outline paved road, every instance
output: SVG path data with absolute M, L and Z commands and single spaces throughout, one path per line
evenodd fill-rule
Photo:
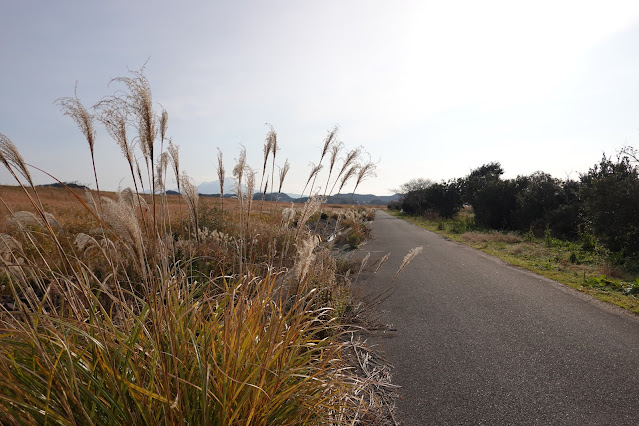
M 639 424 L 639 321 L 637 317 L 540 276 L 509 266 L 501 261 L 378 211 L 373 227 L 373 240 L 362 247 L 360 255 L 371 252 L 370 264 L 391 250 L 392 255 L 379 273 L 366 282 L 360 281 L 355 289 L 362 294 L 377 294 L 394 285 L 393 294 L 377 308 L 383 324 L 391 324 L 395 331 L 374 334 L 368 343 L 378 344 L 394 367 L 394 382 L 402 387 L 398 407 L 400 421 L 406 425 L 455 424 L 562 424 L 571 425 L 604 424 L 612 425 Z M 391 283 L 392 277 L 404 256 L 412 247 L 424 246 L 423 252 Z

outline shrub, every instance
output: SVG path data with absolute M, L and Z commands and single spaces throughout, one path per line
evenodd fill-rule
M 499 230 L 503 230 L 512 229 L 512 214 L 517 205 L 517 193 L 518 187 L 514 181 L 510 180 L 503 181 L 498 180 L 487 184 L 480 189 L 475 196 L 474 203 L 472 206 L 475 213 L 475 220 L 478 225 L 488 228 Z
M 463 179 L 459 179 L 458 183 L 462 194 L 462 201 L 467 204 L 472 205 L 476 204 L 476 196 L 486 186 L 494 184 L 500 180 L 500 176 L 504 173 L 502 166 L 499 162 L 491 162 L 471 171 L 469 175 Z
M 546 222 L 551 228 L 553 233 L 556 237 L 571 240 L 576 240 L 579 235 L 579 229 L 583 222 L 582 211 L 582 203 L 579 195 L 580 189 L 580 183 L 576 181 L 567 180 L 560 183 L 559 203 L 555 208 L 548 212 Z
M 604 156 L 601 161 L 581 177 L 583 202 L 587 229 L 591 232 L 610 250 L 616 252 L 621 252 L 625 255 L 631 256 L 639 253 L 639 199 L 639 172 L 636 166 L 632 165 L 627 157 L 622 157 L 614 161 Z
M 434 213 L 443 218 L 451 218 L 461 209 L 462 205 L 461 191 L 456 182 L 452 181 L 447 183 L 443 182 L 430 185 L 427 188 L 411 191 L 404 195 L 401 204 L 401 208 L 406 212 L 413 215 L 422 215 L 428 213 Z
M 400 204 L 400 208 L 406 213 L 412 215 L 421 215 L 428 209 L 425 209 L 426 201 L 427 198 L 426 189 L 419 189 L 417 190 L 411 191 L 403 195 Z
M 575 252 L 573 251 L 571 251 L 570 254 L 569 261 L 574 264 L 578 263 L 578 258 Z
M 513 214 L 513 228 L 523 231 L 533 228 L 536 233 L 546 228 L 549 224 L 548 217 L 550 212 L 557 207 L 560 201 L 559 196 L 561 190 L 559 180 L 553 178 L 548 174 L 541 172 L 537 172 L 529 176 L 518 177 L 517 182 L 519 189 L 517 196 L 517 207 Z
M 460 221 L 453 221 L 450 225 L 450 231 L 453 233 L 457 234 L 461 234 L 469 230 L 466 222 Z
M 389 210 L 401 210 L 401 205 L 400 201 L 393 201 L 389 202 L 388 206 L 387 206 Z
M 597 246 L 597 239 L 593 235 L 588 233 L 585 233 L 581 235 L 582 244 L 581 245 L 582 249 L 587 252 L 593 252 L 596 250 Z

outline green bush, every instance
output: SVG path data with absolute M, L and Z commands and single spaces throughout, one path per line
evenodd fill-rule
M 468 225 L 466 222 L 457 220 L 450 223 L 450 231 L 453 233 L 457 234 L 461 234 L 468 231 Z
M 481 188 L 475 196 L 474 203 L 472 206 L 475 213 L 475 220 L 478 225 L 488 228 L 499 230 L 507 230 L 512 229 L 512 212 L 517 208 L 517 197 L 518 187 L 514 180 L 497 181 L 488 184 Z
M 388 206 L 387 206 L 389 210 L 401 210 L 401 205 L 400 201 L 393 201 L 389 202 Z
M 578 263 L 578 258 L 575 252 L 573 251 L 571 251 L 569 259 L 570 262 L 574 264 Z
M 596 250 L 597 246 L 597 239 L 593 235 L 588 233 L 584 233 L 581 237 L 582 242 L 581 245 L 582 249 L 587 252 L 593 252 Z
M 563 181 L 553 178 L 548 173 L 536 172 L 529 176 L 521 176 L 516 179 L 516 185 L 518 186 L 517 207 L 512 213 L 512 221 L 513 229 L 523 232 L 532 228 L 537 235 L 549 227 L 555 236 L 566 238 L 574 238 L 577 234 L 579 219 L 579 203 L 578 194 L 579 184 L 573 181 Z
M 455 181 L 432 184 L 426 188 L 414 190 L 409 192 L 402 197 L 401 207 L 406 213 L 414 215 L 422 215 L 428 213 L 434 213 L 443 218 L 452 218 L 461 208 L 463 204 L 462 201 L 461 190 L 459 186 Z
M 460 188 L 463 202 L 470 205 L 475 205 L 477 194 L 485 187 L 493 184 L 499 181 L 501 176 L 504 172 L 500 162 L 491 162 L 471 171 L 471 173 L 466 177 L 457 181 Z
M 478 227 L 499 230 L 512 230 L 522 232 L 528 240 L 543 236 L 547 245 L 555 244 L 554 237 L 574 241 L 581 237 L 583 251 L 591 252 L 600 246 L 616 256 L 616 263 L 630 266 L 639 264 L 639 228 L 639 168 L 632 150 L 627 150 L 614 161 L 604 155 L 601 161 L 580 177 L 580 181 L 560 180 L 542 172 L 505 180 L 501 179 L 504 170 L 498 162 L 489 163 L 471 171 L 465 178 L 419 187 L 404 194 L 399 206 L 408 214 L 421 216 L 436 215 L 442 218 L 453 218 L 464 204 L 470 205 L 474 212 L 474 222 Z M 460 224 L 455 227 L 454 232 L 463 232 Z
M 636 166 L 632 165 L 627 157 L 622 157 L 614 161 L 604 156 L 599 164 L 590 169 L 588 173 L 581 176 L 583 202 L 587 229 L 593 234 L 611 251 L 621 253 L 625 256 L 631 256 L 639 253 L 639 172 Z

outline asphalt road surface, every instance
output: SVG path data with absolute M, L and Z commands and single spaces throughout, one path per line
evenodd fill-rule
M 398 421 L 406 425 L 453 424 L 486 424 L 639 425 L 639 321 L 637 317 L 548 279 L 508 265 L 499 260 L 379 211 L 372 225 L 374 239 L 360 248 L 359 257 L 371 252 L 369 266 L 390 251 L 391 257 L 377 274 L 360 279 L 355 289 L 362 296 L 379 294 L 393 286 L 391 295 L 376 307 L 380 323 L 390 326 L 390 331 L 379 331 L 368 337 L 368 342 L 377 345 L 393 365 L 393 382 L 401 387 L 398 402 Z M 424 246 L 423 250 L 392 283 L 392 279 L 406 252 L 417 246 Z

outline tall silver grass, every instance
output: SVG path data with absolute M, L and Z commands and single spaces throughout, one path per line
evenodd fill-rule
M 271 153 L 276 145 L 276 140 L 277 136 L 273 127 L 269 125 L 270 129 L 266 136 L 264 145 L 263 150 L 264 157 L 263 158 L 263 164 L 262 175 L 260 183 L 260 191 L 261 193 L 264 182 L 268 160 Z M 262 200 L 264 200 L 266 193 L 266 189 L 268 185 L 268 179 L 266 185 L 263 192 L 264 194 Z
M 280 168 L 279 175 L 279 184 L 278 191 L 277 200 L 278 202 L 281 194 L 283 184 L 287 174 L 290 168 L 290 164 L 288 160 L 289 159 L 286 159 L 284 165 Z
M 341 178 L 341 184 L 340 188 L 337 193 L 339 193 L 345 184 L 355 172 L 357 169 L 357 161 L 361 153 L 361 148 L 359 147 L 348 152 L 343 160 L 342 164 L 340 168 L 330 192 L 329 191 L 329 195 L 334 193 L 334 189 L 337 184 Z M 344 179 L 343 175 L 345 172 L 350 175 L 348 178 Z
M 180 172 L 179 146 L 173 143 L 173 141 L 170 137 L 169 144 L 167 150 L 171 163 L 175 177 L 177 186 L 178 192 L 180 192 L 181 185 Z
M 181 178 L 181 184 L 183 192 L 182 194 L 187 205 L 194 229 L 194 234 L 197 242 L 199 243 L 200 239 L 199 232 L 199 195 L 196 187 L 186 173 L 182 173 Z
M 344 144 L 341 142 L 335 142 L 331 147 L 329 162 L 329 171 L 326 183 L 324 192 L 324 196 L 327 196 L 326 192 L 328 189 L 328 187 L 334 167 L 337 161 L 339 154 L 343 148 Z
M 77 84 L 76 86 L 76 92 L 74 97 L 63 97 L 56 100 L 56 102 L 61 108 L 64 114 L 72 118 L 72 119 L 78 126 L 86 139 L 89 146 L 97 192 L 100 193 L 95 162 L 94 146 L 96 137 L 96 131 L 94 125 L 94 116 L 87 111 L 77 96 Z
M 317 175 L 323 167 L 321 163 L 316 165 L 313 163 L 311 163 L 311 171 L 308 178 L 304 188 L 301 195 L 302 198 L 310 182 L 315 179 Z M 309 195 L 312 196 L 313 194 L 313 186 L 311 186 Z
M 20 182 L 20 180 L 16 174 L 16 171 L 26 179 L 30 186 L 34 186 L 32 178 L 24 160 L 12 141 L 6 136 L 0 132 L 0 161 L 18 182 Z
M 372 162 L 369 157 L 369 160 L 365 163 L 360 166 L 357 172 L 355 185 L 352 192 L 351 197 L 351 201 L 353 197 L 357 188 L 365 179 L 376 176 L 376 163 Z
M 119 100 L 126 106 L 130 119 L 130 123 L 136 128 L 138 135 L 138 143 L 142 152 L 147 168 L 147 174 L 149 182 L 149 187 L 151 191 L 153 216 L 153 229 L 157 231 L 156 220 L 155 183 L 155 152 L 154 148 L 155 140 L 158 134 L 158 119 L 153 107 L 151 87 L 142 69 L 138 71 L 131 71 L 129 76 L 116 78 L 111 81 L 125 85 L 126 91 L 119 93 Z M 166 124 L 168 114 L 165 118 L 163 131 L 166 131 Z
M 224 199 L 224 189 L 225 173 L 225 169 L 223 163 L 223 156 L 222 152 L 218 147 L 218 153 L 217 157 L 218 163 L 217 171 L 220 188 L 220 199 L 221 201 L 222 217 L 224 213 L 223 203 Z
M 310 193 L 312 194 L 314 192 L 315 184 L 318 174 L 322 167 L 323 167 L 322 162 L 324 158 L 333 144 L 335 143 L 338 129 L 337 125 L 331 130 L 329 131 L 327 136 L 324 140 L 323 148 L 322 148 L 319 162 L 318 163 L 317 170 L 312 170 L 311 174 L 313 178 L 313 182 L 311 185 Z

